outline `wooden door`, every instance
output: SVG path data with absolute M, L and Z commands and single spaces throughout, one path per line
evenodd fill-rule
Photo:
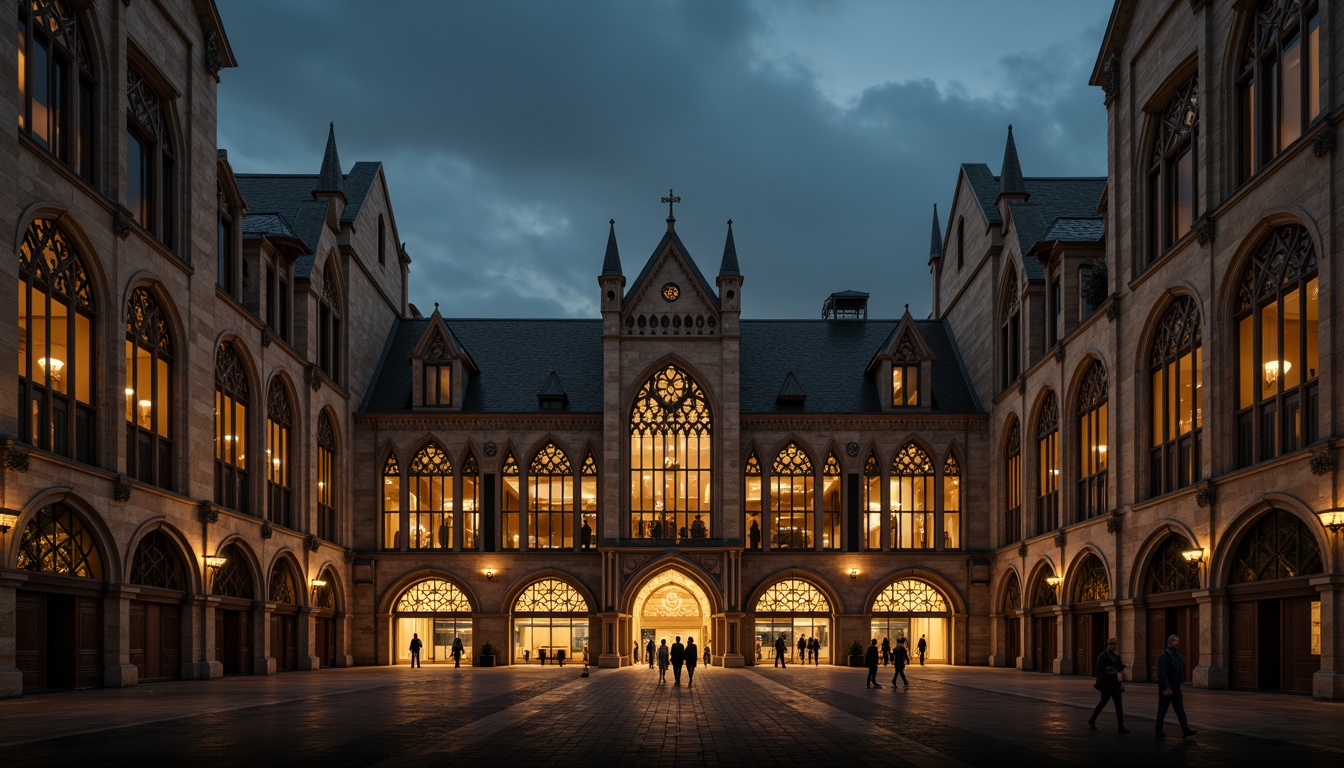
M 238 611 L 220 609 L 217 618 L 217 652 L 225 675 L 236 675 L 243 674 L 241 640 L 241 628 L 243 613 Z
M 1232 688 L 1258 688 L 1259 678 L 1257 673 L 1256 654 L 1258 603 L 1251 601 L 1233 603 L 1231 607 L 1230 658 Z
M 1168 633 L 1166 615 L 1168 610 L 1164 608 L 1152 608 L 1147 611 L 1147 629 L 1146 658 L 1148 674 L 1147 681 L 1156 682 L 1158 673 L 1157 668 L 1158 659 L 1165 647 Z
M 46 620 L 44 595 L 18 590 L 16 597 L 16 665 L 22 674 L 22 686 L 25 691 L 46 688 Z
M 1285 690 L 1308 694 L 1312 693 L 1312 678 L 1314 673 L 1320 670 L 1321 662 L 1319 654 L 1312 653 L 1312 624 L 1313 598 L 1309 597 L 1283 599 L 1283 686 Z
M 316 637 L 315 650 L 323 667 L 335 667 L 336 641 L 335 619 L 328 617 L 320 617 L 315 620 L 315 633 Z
M 176 680 L 181 679 L 181 648 L 182 644 L 181 605 L 158 605 L 159 615 L 157 624 L 159 643 L 159 671 L 160 679 Z
M 1005 618 L 1005 654 L 1007 667 L 1017 667 L 1017 660 L 1021 655 L 1021 621 L 1019 617 Z
M 297 668 L 297 624 L 295 616 L 288 614 L 273 614 L 271 618 L 270 649 L 270 654 L 276 661 L 277 671 L 291 671 Z
M 1180 651 L 1186 659 L 1186 683 L 1193 683 L 1194 670 L 1200 664 L 1200 655 L 1199 610 L 1197 605 L 1174 608 L 1176 616 L 1174 631 L 1180 639 Z M 1169 621 L 1169 627 L 1173 624 Z
M 101 684 L 101 624 L 98 598 L 79 596 L 74 601 L 74 621 L 76 630 L 75 647 L 75 688 L 95 687 Z
M 1053 662 L 1057 655 L 1056 651 L 1057 645 L 1055 634 L 1055 617 L 1034 617 L 1033 622 L 1033 628 L 1034 668 L 1038 671 L 1053 672 Z
M 1073 660 L 1074 674 L 1081 675 L 1092 675 L 1094 662 L 1099 651 L 1094 650 L 1092 646 L 1092 614 L 1078 614 L 1073 617 Z
M 129 620 L 128 635 L 129 657 L 130 663 L 137 668 L 138 680 L 142 682 L 152 678 L 147 657 L 149 654 L 146 647 L 149 643 L 147 639 L 148 632 L 147 623 L 147 615 L 149 611 L 149 604 L 137 601 L 131 601 L 129 608 Z

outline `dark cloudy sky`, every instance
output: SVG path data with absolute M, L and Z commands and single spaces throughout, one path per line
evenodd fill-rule
M 345 0 L 223 0 L 218 5 L 240 67 L 222 72 L 218 141 L 237 172 L 317 173 L 330 121 L 334 123 L 344 171 L 356 161 L 383 162 L 400 237 L 412 258 L 410 300 L 427 313 L 437 300 L 448 317 L 597 317 L 598 284 L 610 219 L 614 219 L 626 278 L 637 275 L 665 231 L 667 189 L 683 198 L 676 210 L 677 232 L 711 282 L 718 267 L 730 217 L 742 272 L 744 317 L 817 318 L 826 295 L 842 289 L 870 292 L 870 317 L 899 317 L 905 303 L 921 318 L 931 307 L 927 261 L 932 206 L 946 214 L 960 162 L 983 162 L 999 173 L 1007 125 L 1011 123 L 1027 176 L 1105 175 L 1105 116 L 1101 90 L 1087 85 L 1109 14 L 1110 0 L 459 0 L 432 2 Z

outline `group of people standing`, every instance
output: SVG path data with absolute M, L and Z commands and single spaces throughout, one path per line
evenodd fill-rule
M 672 667 L 674 678 L 674 685 L 680 686 L 683 667 L 688 676 L 687 687 L 693 685 L 694 673 L 698 663 L 700 651 L 692 636 L 687 636 L 687 643 L 683 645 L 680 636 L 675 636 L 674 642 L 670 647 L 664 637 L 654 653 L 654 642 L 651 638 L 646 646 L 651 660 L 655 658 L 659 673 L 659 684 L 665 683 L 668 667 Z M 706 663 L 708 663 L 708 648 L 705 649 Z M 652 660 L 649 667 L 653 666 Z
M 418 637 L 418 633 L 414 633 L 409 645 L 409 650 L 411 657 L 411 668 L 417 668 L 421 667 L 421 654 L 423 647 L 423 641 Z M 463 642 L 460 637 L 455 637 L 451 649 L 451 654 L 454 660 L 454 667 L 460 667 L 460 663 L 465 651 Z
M 1179 637 L 1174 634 L 1168 637 L 1166 646 L 1159 656 L 1157 665 L 1158 701 L 1155 736 L 1161 738 L 1165 736 L 1164 726 L 1168 708 L 1174 710 L 1184 738 L 1194 736 L 1197 732 L 1189 727 L 1187 716 L 1183 704 L 1182 687 L 1185 681 L 1186 670 L 1184 657 L 1179 653 Z M 1095 687 L 1102 695 L 1088 722 L 1091 728 L 1096 729 L 1096 720 L 1109 701 L 1114 701 L 1119 733 L 1130 733 L 1124 723 L 1122 695 L 1124 690 L 1122 674 L 1126 667 L 1118 652 L 1118 639 L 1110 638 L 1107 643 L 1107 648 L 1099 654 L 1094 667 Z

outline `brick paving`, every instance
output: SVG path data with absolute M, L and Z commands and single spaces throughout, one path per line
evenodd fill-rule
M 791 666 L 787 670 L 700 668 L 693 686 L 658 685 L 656 672 L 641 666 L 580 676 L 581 667 L 437 668 L 357 668 L 32 696 L 0 702 L 0 764 L 7 766 L 189 760 L 198 765 L 595 765 L 881 765 L 885 766 L 1092 765 L 1231 765 L 1283 763 L 1301 766 L 1344 765 L 1344 704 L 1279 694 L 1191 690 L 1186 698 L 1196 739 L 1154 739 L 1155 687 L 1129 683 L 1126 721 L 1133 733 L 1119 735 L 1110 709 L 1093 732 L 1085 724 L 1095 699 L 1089 680 L 984 668 L 914 667 L 909 689 L 893 690 L 886 670 L 881 691 L 863 688 L 863 669 Z

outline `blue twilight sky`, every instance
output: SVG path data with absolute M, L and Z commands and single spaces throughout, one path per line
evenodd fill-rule
M 980 161 L 998 174 L 1010 122 L 1026 176 L 1098 176 L 1106 174 L 1103 93 L 1087 84 L 1112 5 L 1106 0 L 469 0 L 377 2 L 346 0 L 220 0 L 219 8 L 240 67 L 222 72 L 218 140 L 237 173 L 318 173 L 329 122 L 334 122 L 343 171 L 358 161 L 381 161 L 388 180 L 398 232 L 412 259 L 410 300 L 427 313 L 437 300 L 448 317 L 597 317 L 599 274 L 613 217 L 625 275 L 634 280 L 664 232 L 667 209 L 658 199 L 674 187 L 678 234 L 712 283 L 730 217 L 742 273 L 744 318 L 816 318 L 828 293 L 850 289 L 870 292 L 870 317 L 899 317 L 906 302 L 918 318 L 930 312 L 929 232 L 935 202 L 944 228 L 959 163 Z

